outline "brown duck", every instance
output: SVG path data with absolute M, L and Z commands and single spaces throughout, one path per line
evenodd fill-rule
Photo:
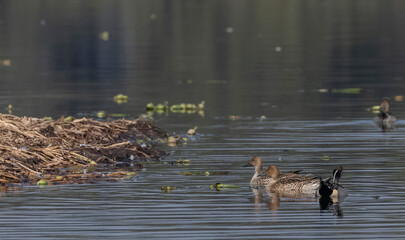
M 266 174 L 267 176 L 272 178 L 274 182 L 272 184 L 268 184 L 266 188 L 269 192 L 278 193 L 293 193 L 306 194 L 304 195 L 311 194 L 316 194 L 320 186 L 320 178 L 315 176 L 311 174 L 304 175 L 292 174 L 281 174 L 277 166 L 271 166 L 267 169 Z

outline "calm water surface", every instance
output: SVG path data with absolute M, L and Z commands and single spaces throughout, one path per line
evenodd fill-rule
M 147 102 L 192 103 L 206 102 L 205 115 L 172 113 L 153 115 L 156 124 L 167 131 L 183 135 L 190 127 L 199 126 L 198 135 L 190 139 L 188 144 L 176 147 L 160 146 L 170 154 L 161 164 L 147 163 L 135 178 L 116 183 L 101 182 L 96 184 L 36 187 L 27 186 L 0 194 L 0 239 L 136 239 L 159 238 L 184 239 L 266 239 L 270 238 L 359 239 L 405 238 L 405 153 L 404 102 L 394 97 L 405 94 L 404 2 L 400 1 L 242 1 L 22 1 L 0 1 L 0 112 L 7 113 L 7 105 L 13 104 L 13 115 L 36 117 L 70 115 L 96 118 L 97 111 L 125 114 L 130 120 L 144 113 Z M 254 155 L 263 157 L 265 165 L 276 164 L 283 170 L 302 170 L 327 177 L 336 165 L 344 165 L 343 185 L 350 191 L 348 198 L 322 209 L 316 198 L 298 199 L 282 198 L 252 191 L 248 185 L 254 169 L 241 167 Z M 373 114 L 366 110 L 377 103 L 385 96 L 392 98 L 392 110 L 399 120 L 395 130 L 383 132 L 372 122 Z M 218 191 L 210 189 L 210 185 L 218 182 L 237 185 L 241 188 Z M 118 92 L 129 95 L 128 103 L 119 105 L 111 100 Z M 188 165 L 162 164 L 178 160 L 191 159 Z M 161 192 L 161 185 L 179 188 L 168 193 Z M 104 32 L 110 33 L 107 40 L 99 37 Z M 343 90 L 353 88 L 353 94 Z

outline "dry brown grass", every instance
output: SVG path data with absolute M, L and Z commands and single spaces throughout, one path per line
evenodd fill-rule
M 51 121 L 43 119 L 25 117 L 21 118 L 13 115 L 0 114 L 0 183 L 6 183 L 35 182 L 41 178 L 54 178 L 55 176 L 66 175 L 66 169 L 74 166 L 83 167 L 91 164 L 108 163 L 114 163 L 118 160 L 123 161 L 146 159 L 158 159 L 166 153 L 150 147 L 142 147 L 134 141 L 141 139 L 167 138 L 167 133 L 147 122 L 123 120 L 118 120 L 106 122 L 101 122 L 84 118 L 66 122 L 63 117 L 55 121 Z M 83 174 L 79 177 L 83 180 Z

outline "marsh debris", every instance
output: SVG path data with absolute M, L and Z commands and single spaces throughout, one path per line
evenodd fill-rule
M 76 178 L 85 183 L 85 179 L 102 178 L 102 174 L 95 173 L 87 174 L 73 172 L 72 167 L 85 168 L 102 164 L 114 164 L 121 162 L 159 160 L 166 153 L 154 147 L 154 141 L 161 138 L 167 138 L 167 133 L 148 122 L 124 120 L 101 122 L 85 118 L 66 121 L 64 117 L 54 121 L 47 119 L 21 117 L 5 114 L 0 114 L 0 169 L 0 183 L 36 183 L 42 179 L 48 181 L 60 175 L 63 179 L 70 179 L 72 183 Z M 137 144 L 138 139 L 149 144 Z

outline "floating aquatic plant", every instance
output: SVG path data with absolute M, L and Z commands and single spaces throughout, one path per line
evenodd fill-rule
M 191 171 L 187 172 L 180 172 L 181 175 L 188 176 L 209 176 L 210 174 L 210 172 L 208 171 Z
M 67 122 L 71 122 L 76 119 L 72 116 L 67 116 L 69 117 L 64 118 L 64 122 L 67 123 Z
M 177 190 L 177 187 L 175 186 L 162 186 L 161 189 L 162 192 L 167 193 L 171 192 L 173 190 Z
M 196 104 L 188 103 L 184 103 L 176 104 L 169 106 L 167 101 L 163 102 L 165 103 L 157 103 L 159 104 L 155 105 L 152 103 L 148 103 L 146 106 L 146 110 L 151 114 L 154 112 L 161 113 L 168 112 L 169 110 L 174 113 L 187 113 L 191 114 L 196 112 L 197 110 L 200 115 L 204 116 L 204 111 L 203 113 L 205 102 L 203 101 L 197 105 Z
M 178 135 L 174 136 L 169 136 L 166 141 L 167 145 L 172 147 L 175 146 L 182 144 L 187 144 L 188 140 L 187 138 L 178 136 Z
M 115 172 L 107 174 L 108 177 L 115 178 L 126 178 L 128 177 L 137 175 L 138 174 L 134 172 L 118 171 L 120 172 Z
M 11 114 L 12 114 L 13 107 L 12 104 L 9 104 L 8 107 L 8 113 Z
M 181 104 L 177 104 L 173 105 L 170 107 L 170 111 L 176 113 L 184 113 L 186 110 L 186 104 L 182 103 Z
M 184 159 L 186 160 L 176 160 L 175 163 L 179 165 L 189 165 L 191 161 L 188 159 Z
M 155 107 L 153 103 L 149 103 L 146 105 L 146 109 L 149 111 L 154 111 L 155 109 Z
M 165 111 L 165 106 L 162 104 L 157 104 L 155 108 L 156 111 Z
M 127 103 L 128 99 L 128 96 L 123 94 L 117 94 L 117 95 L 113 97 L 113 99 L 116 103 L 120 104 L 125 103 Z
M 330 92 L 334 93 L 338 93 L 353 94 L 359 94 L 361 92 L 361 88 L 346 88 L 342 89 L 332 89 L 332 91 Z
M 110 36 L 109 32 L 107 31 L 105 31 L 101 33 L 100 34 L 99 36 L 101 40 L 108 41 Z
M 98 118 L 102 118 L 106 117 L 106 112 L 104 111 L 98 111 L 96 115 L 97 115 Z
M 215 183 L 217 184 L 210 185 L 210 189 L 214 189 L 219 191 L 222 190 L 229 189 L 240 188 L 240 186 L 229 184 Z
M 190 103 L 186 105 L 186 110 L 196 110 L 197 108 L 195 104 L 192 104 Z
M 179 143 L 180 139 L 180 137 L 178 136 L 170 136 L 169 138 L 168 136 L 167 143 L 175 143 L 175 144 Z
M 376 105 L 371 107 L 371 112 L 374 113 L 379 113 L 380 111 L 381 106 L 380 105 Z
M 38 181 L 37 184 L 37 185 L 41 186 L 48 185 L 48 182 L 45 180 L 42 179 Z

